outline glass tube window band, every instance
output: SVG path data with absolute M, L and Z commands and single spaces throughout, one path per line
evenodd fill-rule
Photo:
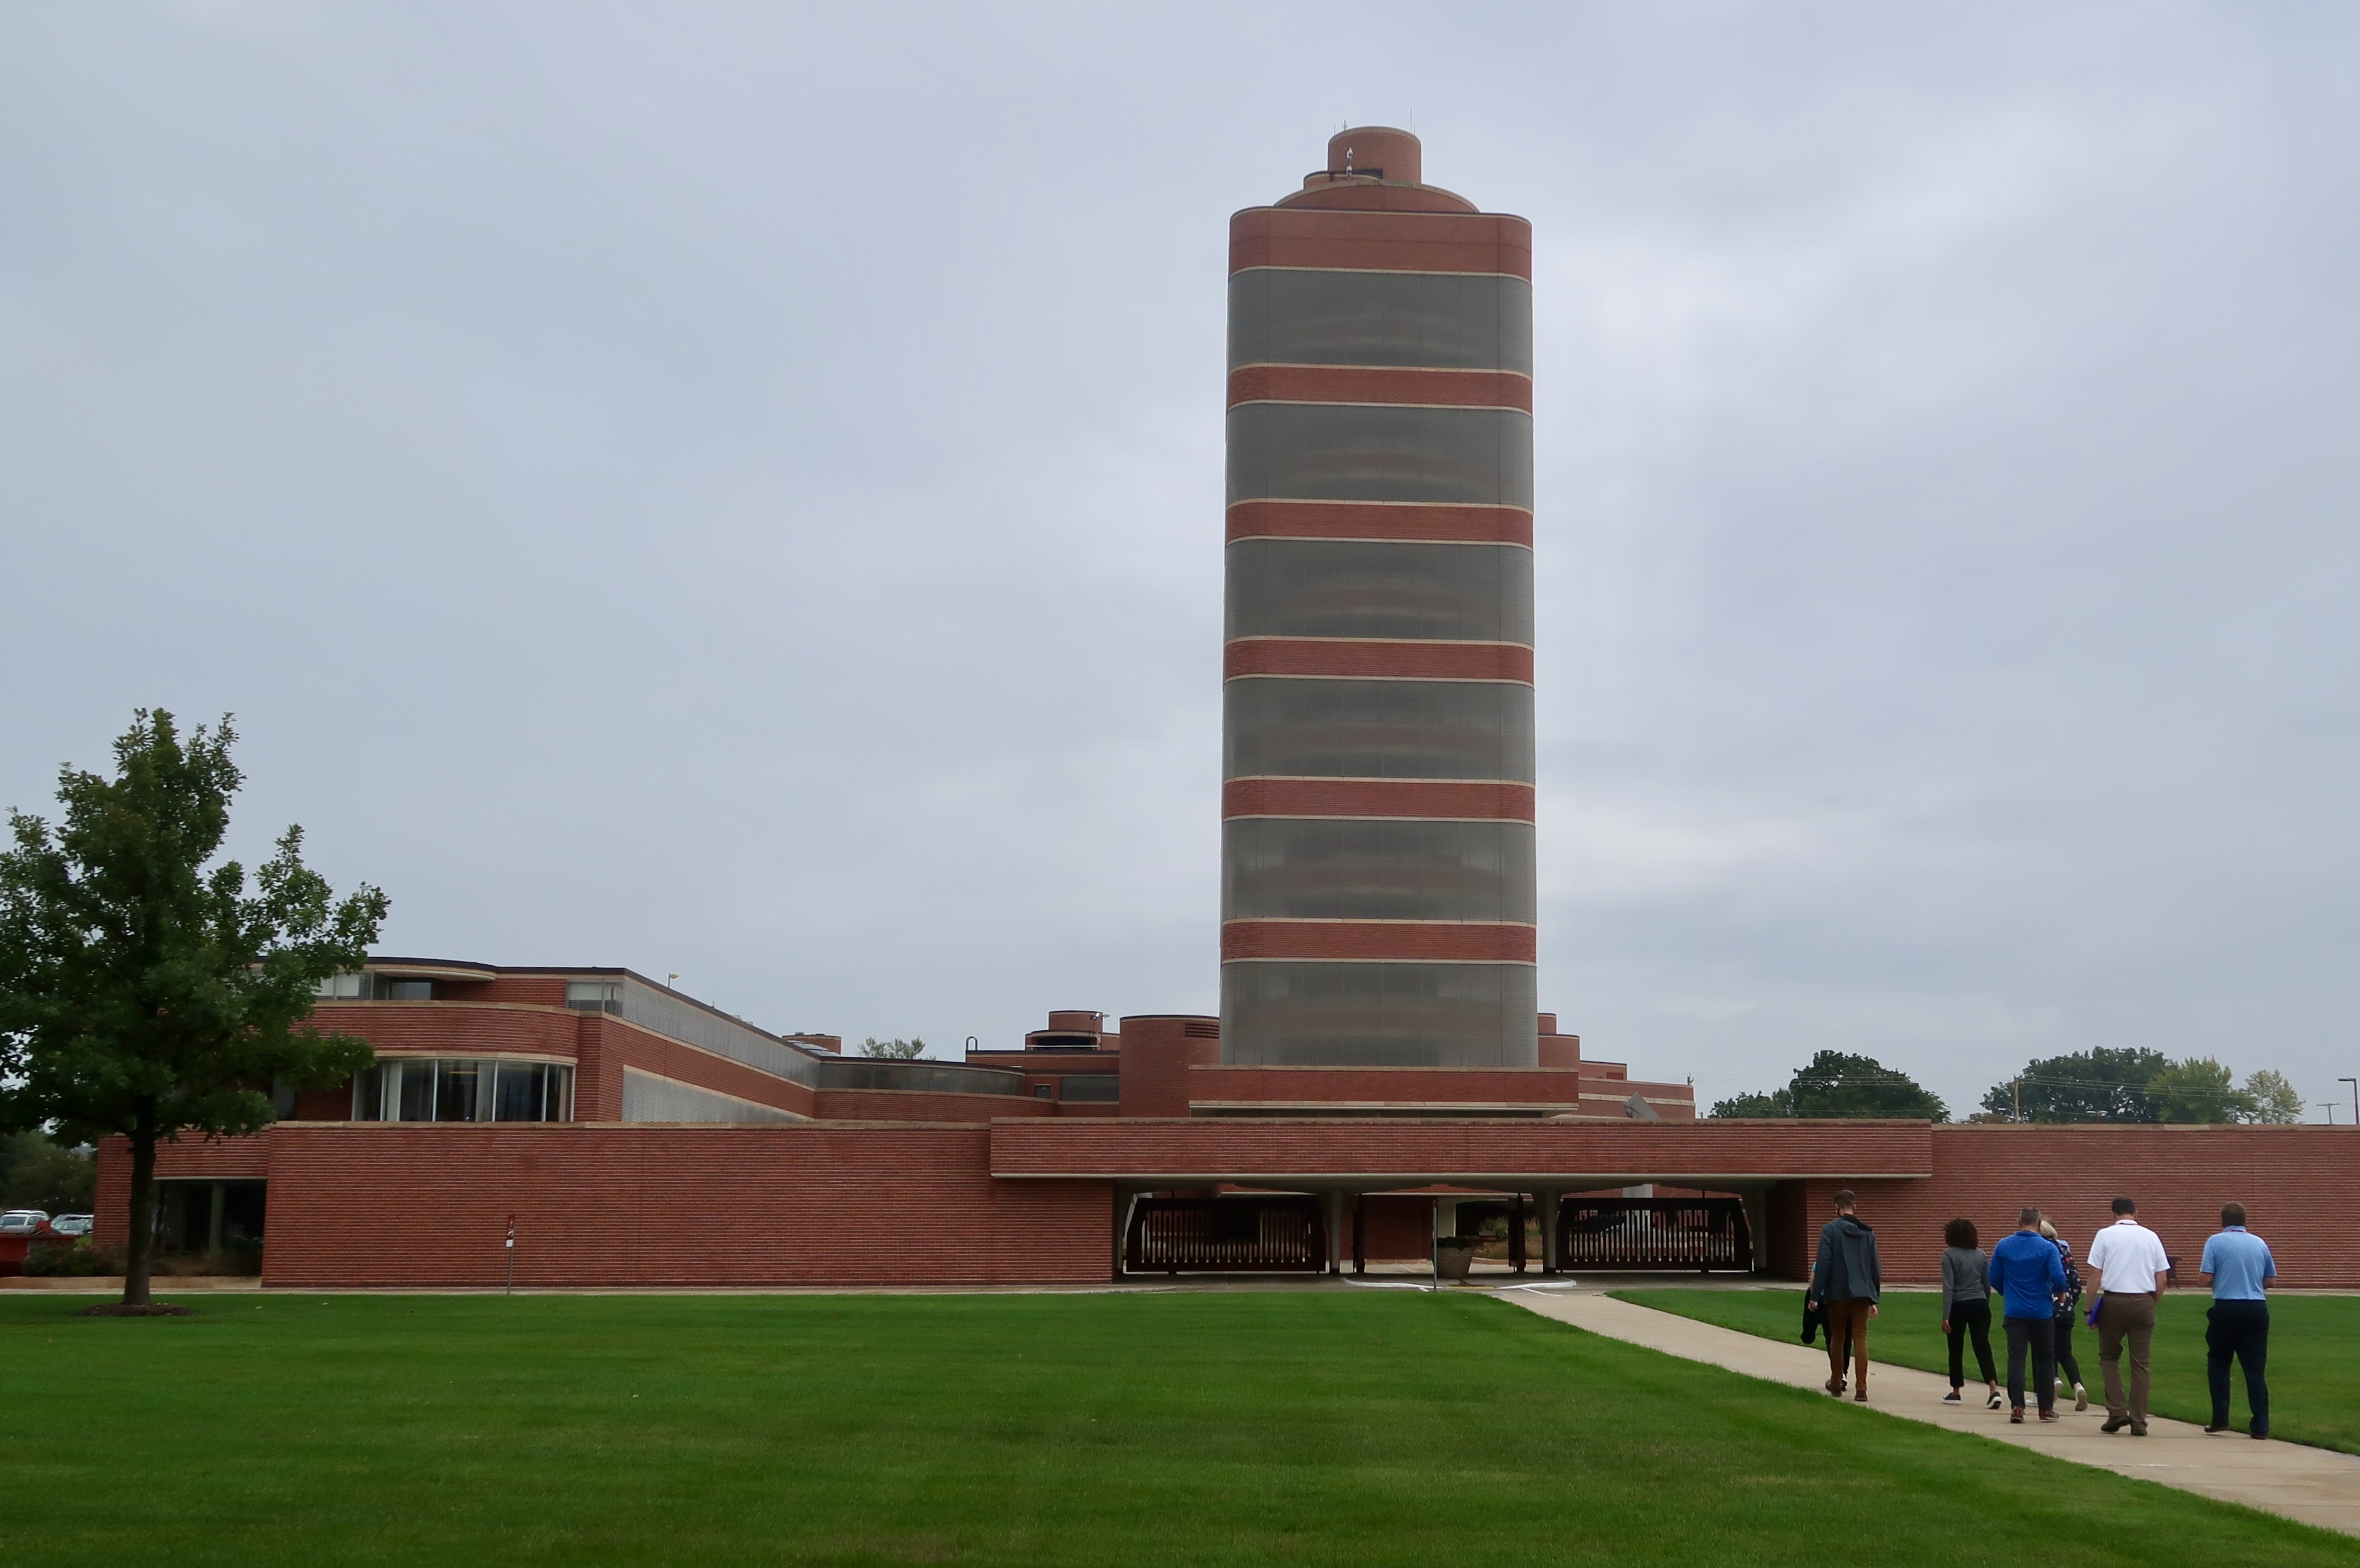
M 383 1060 L 355 1076 L 352 1119 L 358 1121 L 443 1122 L 560 1122 L 572 1119 L 573 1067 L 561 1063 L 486 1059 L 405 1058 Z
M 1453 274 L 1249 267 L 1231 276 L 1229 286 L 1229 366 L 1272 364 L 1483 370 L 1532 375 L 1532 289 L 1528 280 L 1502 274 Z
M 1533 504 L 1533 416 L 1521 410 L 1483 408 L 1264 402 L 1230 408 L 1227 417 L 1227 502 L 1257 499 L 1398 502 L 1501 506 L 1530 509 Z
M 1223 825 L 1221 916 L 1222 920 L 1358 920 L 1535 923 L 1536 919 L 1535 829 L 1531 822 L 1404 818 L 1258 818 L 1231 819 Z
M 1520 682 L 1338 679 L 1299 677 L 1237 677 L 1224 683 L 1224 778 L 1271 777 L 1453 779 L 1533 783 L 1535 771 L 1533 687 Z
M 1407 542 L 1258 537 L 1235 541 L 1225 548 L 1225 637 L 1273 637 L 1532 643 L 1534 632 L 1533 551 L 1524 546 L 1486 543 Z

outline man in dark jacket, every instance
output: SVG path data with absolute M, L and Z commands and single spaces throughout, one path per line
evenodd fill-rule
M 1881 1288 L 1881 1269 L 1874 1234 L 1854 1213 L 1854 1193 L 1843 1189 L 1833 1194 L 1837 1215 L 1822 1229 L 1808 1299 L 1823 1306 L 1828 1334 L 1830 1376 L 1826 1386 L 1830 1393 L 1840 1398 L 1844 1391 L 1846 1346 L 1848 1341 L 1854 1366 L 1854 1399 L 1866 1403 L 1868 1368 L 1867 1322 L 1876 1315 Z

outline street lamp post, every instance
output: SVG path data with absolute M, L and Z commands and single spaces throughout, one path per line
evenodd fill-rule
M 2354 1086 L 2354 1105 L 2355 1119 L 2355 1126 L 2360 1126 L 2360 1077 L 2344 1077 L 2338 1080 Z

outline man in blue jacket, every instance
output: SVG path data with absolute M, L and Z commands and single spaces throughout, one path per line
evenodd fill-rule
M 2020 1211 L 2019 1228 L 1994 1247 L 1988 1265 L 1989 1288 L 2004 1296 L 2005 1328 L 2008 1350 L 2008 1385 L 2012 1423 L 2022 1424 L 2025 1416 L 2024 1380 L 2027 1347 L 2032 1354 L 2039 1421 L 2055 1421 L 2054 1297 L 2067 1283 L 2059 1248 L 2038 1232 L 2042 1214 L 2038 1208 L 2027 1206 Z

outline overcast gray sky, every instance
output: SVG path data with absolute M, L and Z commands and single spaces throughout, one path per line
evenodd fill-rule
M 2360 12 L 2335 4 L 1336 5 L 59 5 L 0 4 L 0 802 L 46 811 L 60 763 L 98 766 L 137 705 L 239 717 L 246 850 L 299 820 L 323 870 L 391 892 L 386 950 L 519 964 L 628 964 L 770 1027 L 1009 1044 L 1049 1007 L 1215 1008 L 1225 220 L 1295 187 L 1341 123 L 1415 123 L 1430 180 L 1535 224 L 1543 998 L 1597 1055 L 1720 1095 L 1771 1084 L 1825 1045 L 1916 1072 L 1961 1110 L 2027 1057 L 2103 1043 L 2282 1067 L 2316 1103 L 2360 1070 L 2353 598 L 2360 489 Z

